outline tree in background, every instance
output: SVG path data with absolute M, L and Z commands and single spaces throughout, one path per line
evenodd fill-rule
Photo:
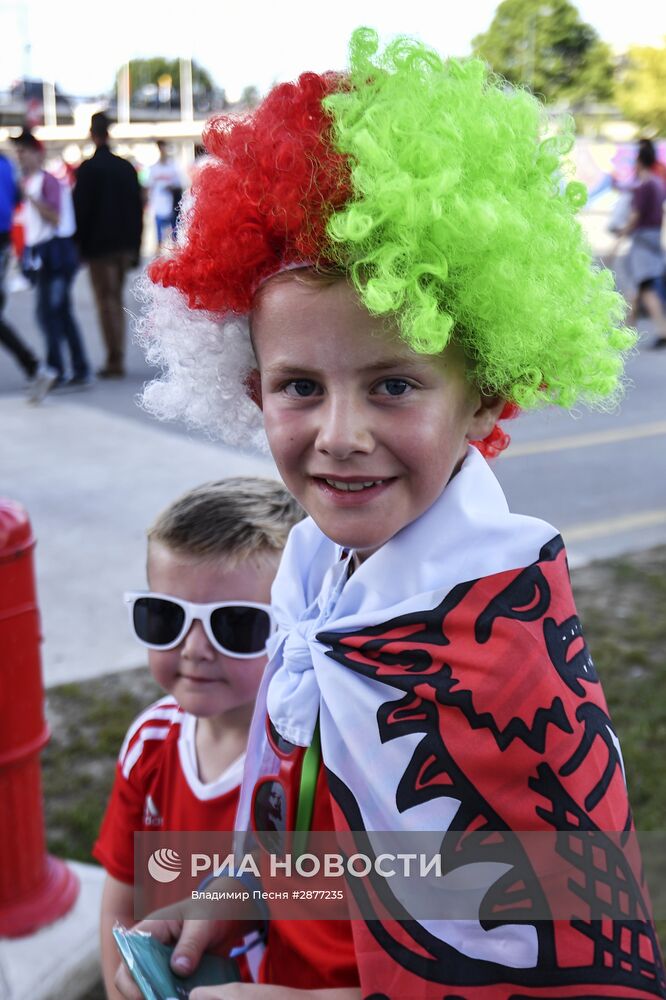
M 651 134 L 658 135 L 666 135 L 666 44 L 660 48 L 635 46 L 630 48 L 625 59 L 619 69 L 615 98 L 618 106 L 625 116 Z
M 498 7 L 489 29 L 473 39 L 473 51 L 490 65 L 493 70 L 514 84 L 525 85 L 548 101 L 564 101 L 575 106 L 587 100 L 608 101 L 613 93 L 613 62 L 609 46 L 601 40 L 594 28 L 582 20 L 576 7 L 566 0 L 504 0 Z
M 255 108 L 259 103 L 261 98 L 258 89 L 255 85 L 249 85 L 243 89 L 239 103 L 243 106 L 249 109 Z
M 160 81 L 167 78 L 171 78 L 174 96 L 178 95 L 179 91 L 180 69 L 180 58 L 170 59 L 158 56 L 151 58 L 131 60 L 129 65 L 130 85 L 130 91 L 133 96 L 142 94 L 147 95 L 154 95 L 154 103 L 158 104 L 158 92 Z M 216 90 L 213 80 L 207 71 L 193 60 L 192 65 L 192 85 L 194 94 L 200 98 L 210 98 L 215 94 Z M 113 94 L 117 94 L 119 79 L 122 69 L 117 72 Z

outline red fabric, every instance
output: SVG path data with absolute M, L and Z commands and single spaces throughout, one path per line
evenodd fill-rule
M 23 203 L 15 211 L 12 223 L 11 234 L 11 240 L 14 253 L 17 259 L 21 259 L 25 246 L 24 210 Z
M 419 736 L 406 774 L 394 776 L 398 811 L 451 796 L 461 802 L 454 820 L 456 850 L 463 850 L 465 832 L 597 830 L 601 851 L 593 879 L 581 867 L 579 879 L 601 913 L 607 892 L 623 890 L 626 920 L 532 921 L 538 951 L 537 966 L 522 969 L 472 956 L 429 932 L 423 925 L 386 919 L 380 909 L 373 923 L 351 922 L 364 997 L 513 1000 L 518 997 L 569 998 L 642 998 L 666 996 L 666 979 L 652 920 L 646 887 L 603 833 L 633 829 L 619 751 L 599 682 L 581 631 L 569 583 L 565 551 L 559 536 L 543 547 L 538 563 L 457 586 L 440 605 L 352 634 L 319 634 L 335 661 L 392 687 L 392 694 L 376 714 L 382 743 L 411 734 Z M 535 901 L 548 901 L 548 883 L 539 883 L 528 852 L 492 901 L 499 919 L 511 924 L 511 912 L 526 920 Z M 330 774 L 329 783 L 335 801 L 334 818 L 339 830 L 360 830 L 362 812 L 342 777 Z M 497 834 L 488 839 L 488 851 L 496 850 Z M 558 883 L 559 901 L 571 886 Z M 571 891 L 572 907 L 581 913 L 577 895 Z M 367 761 L 369 781 L 374 762 Z
M 259 974 L 259 982 L 287 986 L 293 989 L 327 989 L 358 986 L 359 980 L 350 922 L 340 920 L 323 920 L 289 921 L 271 920 L 266 951 Z M 322 764 L 319 771 L 311 830 L 316 831 L 330 831 L 334 829 L 331 801 Z
M 129 732 L 118 760 L 114 785 L 99 835 L 92 854 L 115 879 L 132 884 L 134 880 L 133 832 L 165 830 L 185 831 L 234 830 L 239 793 L 238 784 L 227 793 L 207 800 L 200 800 L 190 788 L 181 765 L 178 742 L 183 714 L 173 698 L 164 698 L 143 713 Z M 126 778 L 122 772 L 132 765 Z M 171 718 L 164 718 L 170 710 Z

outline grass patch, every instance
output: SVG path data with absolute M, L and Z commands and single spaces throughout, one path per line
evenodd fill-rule
M 639 833 L 666 831 L 666 604 L 666 547 L 660 547 L 641 553 L 635 553 L 621 558 L 593 563 L 572 573 L 576 601 L 584 632 L 603 686 L 613 723 L 621 743 L 635 825 Z M 651 865 L 656 876 L 649 879 L 656 913 L 663 914 L 664 873 L 663 862 Z M 656 925 L 663 948 L 666 941 L 666 920 L 658 919 Z
M 46 713 L 53 735 L 42 756 L 42 767 L 48 847 L 52 853 L 72 859 L 91 862 L 91 852 L 113 782 L 116 760 L 128 726 L 138 713 L 161 693 L 146 668 L 103 677 L 83 683 L 68 684 L 47 690 Z
M 637 829 L 647 831 L 666 831 L 666 637 L 666 547 L 661 547 L 647 552 L 592 564 L 573 574 L 575 596 L 584 632 L 603 686 L 613 722 L 621 742 L 626 767 L 630 796 Z

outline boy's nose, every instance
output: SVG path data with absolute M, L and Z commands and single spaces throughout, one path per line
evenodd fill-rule
M 315 446 L 320 453 L 329 455 L 337 460 L 343 460 L 355 453 L 370 453 L 374 448 L 374 438 L 367 415 L 362 404 L 355 401 L 345 394 L 344 396 L 330 398 L 320 412 L 320 421 Z
M 209 641 L 202 624 L 200 620 L 194 620 L 182 644 L 181 655 L 190 659 L 212 659 L 216 655 L 216 651 Z

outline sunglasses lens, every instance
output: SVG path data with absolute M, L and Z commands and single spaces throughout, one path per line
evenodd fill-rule
M 178 636 L 183 626 L 185 618 L 185 611 L 174 602 L 164 599 L 152 597 L 141 597 L 135 601 L 133 609 L 133 623 L 136 634 L 139 639 L 154 646 L 165 646 L 173 642 Z
M 270 616 L 263 609 L 239 606 L 227 606 L 213 611 L 210 618 L 211 629 L 218 643 L 230 652 L 242 654 L 259 654 L 264 652 L 271 628 Z

